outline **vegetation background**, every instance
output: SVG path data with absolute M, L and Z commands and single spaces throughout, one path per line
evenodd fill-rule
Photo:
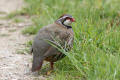
M 34 17 L 31 18 L 34 24 L 34 25 L 24 29 L 22 32 L 24 34 L 28 34 L 33 35 L 37 33 L 40 28 L 48 24 L 53 23 L 57 18 L 63 14 L 70 14 L 76 19 L 76 23 L 72 24 L 75 36 L 73 37 L 75 38 L 74 43 L 73 49 L 71 51 L 67 53 L 67 57 L 66 57 L 60 61 L 56 62 L 55 67 L 56 67 L 54 73 L 50 76 L 55 80 L 120 80 L 120 0 L 25 0 L 26 4 L 27 2 L 27 7 L 23 8 L 24 9 L 20 12 Z

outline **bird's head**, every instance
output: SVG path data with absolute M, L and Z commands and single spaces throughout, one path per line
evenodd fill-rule
M 58 20 L 55 21 L 59 24 L 63 24 L 62 25 L 68 28 L 73 28 L 71 26 L 72 22 L 75 22 L 75 20 L 71 15 L 65 14 L 61 16 L 60 16 Z

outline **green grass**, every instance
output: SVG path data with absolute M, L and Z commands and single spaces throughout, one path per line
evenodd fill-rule
M 31 54 L 30 50 L 31 44 L 32 46 L 32 41 L 28 41 L 25 45 L 24 43 L 25 47 L 25 48 L 18 49 L 16 50 L 17 54 L 29 54 L 27 53 Z
M 53 80 L 120 80 L 120 5 L 119 7 L 120 0 L 51 0 L 25 0 L 28 4 L 27 8 L 24 8 L 24 12 L 32 16 L 32 15 L 36 15 L 37 17 L 32 18 L 33 23 L 34 21 L 34 26 L 27 28 L 22 32 L 25 34 L 36 34 L 37 31 L 42 27 L 46 25 L 54 22 L 60 16 L 65 13 L 70 14 L 76 19 L 76 23 L 73 24 L 73 28 L 75 36 L 73 37 L 75 38 L 74 43 L 73 49 L 70 52 L 66 53 L 68 57 L 66 57 L 60 61 L 56 62 L 55 67 L 55 71 L 53 75 L 52 73 Z
M 13 22 L 17 23 L 24 22 L 24 19 L 19 18 L 15 18 L 14 17 Z
M 15 17 L 21 15 L 22 16 L 26 15 L 24 16 L 28 15 L 26 11 L 26 7 L 25 9 L 24 6 L 22 10 L 17 10 L 11 13 L 10 13 L 5 17 L 3 18 L 7 19 L 11 19 Z M 18 20 L 15 21 L 18 22 Z
M 32 26 L 30 26 L 22 30 L 22 34 L 27 34 L 31 35 L 37 33 L 38 29 L 39 31 L 38 27 Z

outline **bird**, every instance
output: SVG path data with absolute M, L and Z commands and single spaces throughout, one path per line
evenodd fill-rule
M 58 61 L 65 57 L 65 54 L 58 50 L 59 49 L 48 42 L 52 42 L 55 44 L 53 45 L 59 46 L 55 43 L 57 43 L 64 47 L 62 48 L 64 49 L 67 51 L 68 51 L 72 48 L 74 39 L 74 34 L 71 24 L 76 21 L 75 20 L 71 15 L 67 14 L 64 14 L 61 16 L 53 23 L 43 27 L 39 30 L 33 41 L 33 43 L 31 47 L 31 53 L 33 53 L 33 58 L 32 67 L 31 71 L 34 72 L 39 71 L 41 69 L 43 62 L 43 61 L 47 61 L 50 62 L 50 69 L 53 70 L 54 68 L 54 62 Z M 69 46 L 65 49 L 65 46 L 65 45 Z

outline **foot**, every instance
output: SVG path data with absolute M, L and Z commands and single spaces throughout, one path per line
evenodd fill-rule
M 49 75 L 54 71 L 50 69 L 50 71 L 49 69 L 46 73 L 46 75 Z

